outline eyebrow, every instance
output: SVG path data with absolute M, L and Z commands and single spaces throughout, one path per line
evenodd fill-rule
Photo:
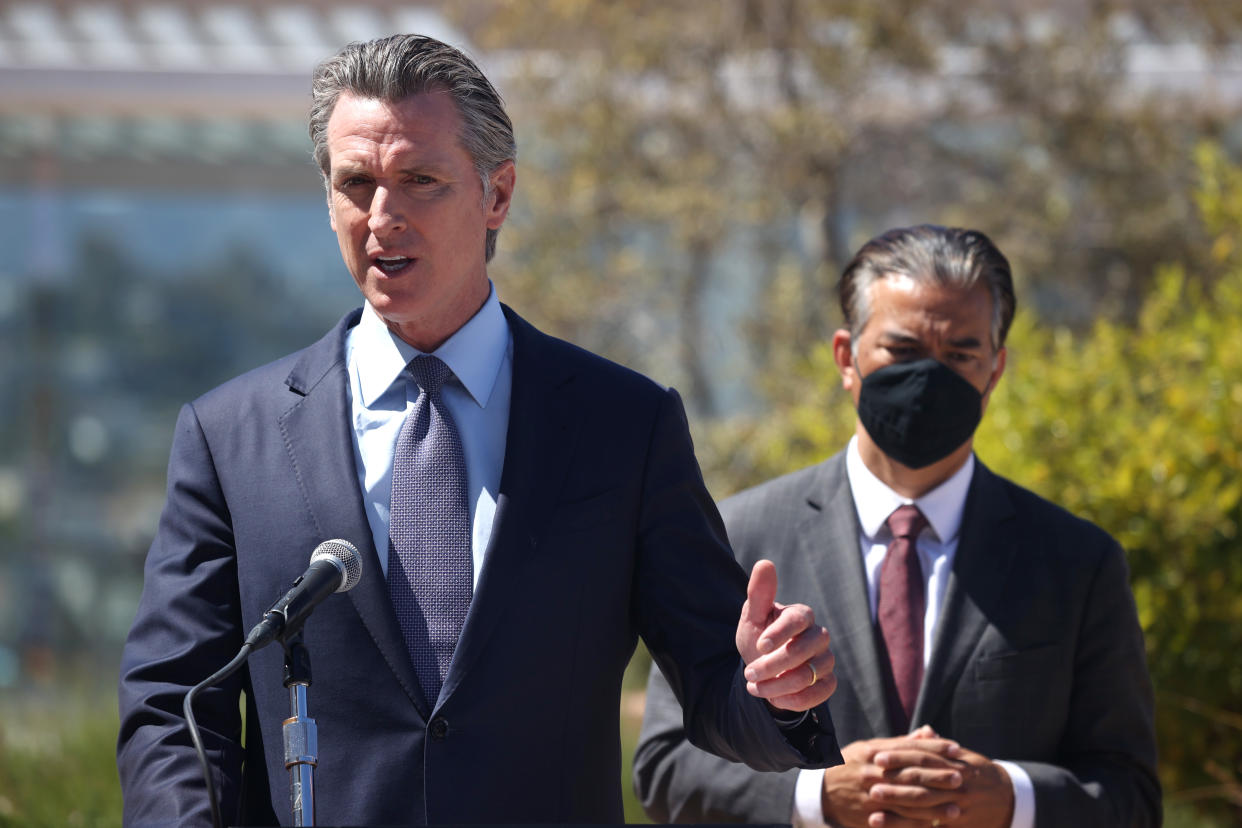
M 366 170 L 363 166 L 346 163 L 340 163 L 332 167 L 332 178 L 335 179 L 339 177 L 358 174 L 366 174 Z
M 444 175 L 443 169 L 444 165 L 435 159 L 427 159 L 415 164 L 411 164 L 401 168 L 395 172 L 400 175 L 428 175 L 440 177 Z M 342 162 L 333 168 L 333 177 L 349 175 L 372 175 L 366 165 L 357 165 L 347 162 Z
M 922 345 L 921 340 L 916 336 L 898 331 L 888 330 L 890 331 L 884 331 L 880 334 L 880 338 L 886 341 L 904 344 L 909 344 Z
M 922 340 L 916 336 L 899 331 L 889 330 L 881 333 L 880 337 L 883 341 L 900 344 L 923 345 Z M 971 349 L 978 349 L 983 347 L 982 341 L 974 336 L 967 336 L 948 340 L 947 344 L 951 347 L 964 350 Z

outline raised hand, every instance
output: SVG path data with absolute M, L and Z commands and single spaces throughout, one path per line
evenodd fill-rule
M 834 658 L 829 649 L 829 636 L 827 630 L 815 624 L 814 613 L 807 605 L 799 604 L 786 606 L 775 602 L 777 587 L 776 567 L 769 561 L 761 560 L 753 568 L 749 582 L 747 599 L 742 609 L 736 636 L 736 646 L 746 666 L 744 674 L 750 694 L 766 699 L 773 707 L 794 711 L 807 710 L 826 701 L 837 687 L 833 673 Z

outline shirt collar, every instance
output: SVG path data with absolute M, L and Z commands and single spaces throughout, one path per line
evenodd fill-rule
M 487 405 L 509 345 L 510 333 L 494 287 L 490 286 L 488 298 L 478 312 L 433 353 L 445 362 L 462 385 L 480 407 Z M 402 340 L 391 331 L 370 304 L 366 303 L 353 336 L 352 357 L 355 363 L 361 400 L 364 406 L 371 407 L 400 377 L 411 359 L 423 353 Z
M 847 448 L 846 465 L 848 478 L 862 531 L 869 538 L 877 537 L 889 516 L 897 507 L 909 503 L 917 505 L 942 543 L 954 540 L 959 533 L 966 499 L 975 466 L 973 453 L 968 456 L 966 462 L 945 481 L 919 498 L 912 500 L 896 493 L 867 468 L 857 447 L 857 437 L 852 437 Z

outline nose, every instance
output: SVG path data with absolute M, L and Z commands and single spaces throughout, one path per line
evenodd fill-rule
M 389 189 L 378 186 L 374 192 L 370 208 L 370 216 L 368 220 L 368 226 L 372 233 L 378 237 L 400 232 L 406 228 L 407 221 L 401 203 L 401 199 Z

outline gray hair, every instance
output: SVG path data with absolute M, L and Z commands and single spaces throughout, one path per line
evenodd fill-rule
M 987 236 L 979 231 L 926 224 L 912 227 L 892 229 L 868 241 L 845 268 L 838 286 L 839 299 L 845 322 L 851 333 L 852 349 L 856 349 L 858 340 L 870 317 L 870 287 L 880 279 L 891 276 L 904 276 L 919 282 L 932 282 L 968 291 L 981 281 L 987 285 L 992 301 L 991 343 L 995 351 L 1003 346 L 1015 312 L 1016 302 L 1009 262 Z
M 437 91 L 449 92 L 457 106 L 463 125 L 460 143 L 471 158 L 483 186 L 485 201 L 491 192 L 490 176 L 503 162 L 516 159 L 516 146 L 512 125 L 497 91 L 474 63 L 459 50 L 434 39 L 418 35 L 397 35 L 349 45 L 316 67 L 313 77 L 309 128 L 314 157 L 324 178 L 325 187 L 329 186 L 330 158 L 327 143 L 327 125 L 341 93 L 394 103 L 416 94 Z M 494 254 L 498 229 L 487 229 L 484 255 L 489 262 Z

